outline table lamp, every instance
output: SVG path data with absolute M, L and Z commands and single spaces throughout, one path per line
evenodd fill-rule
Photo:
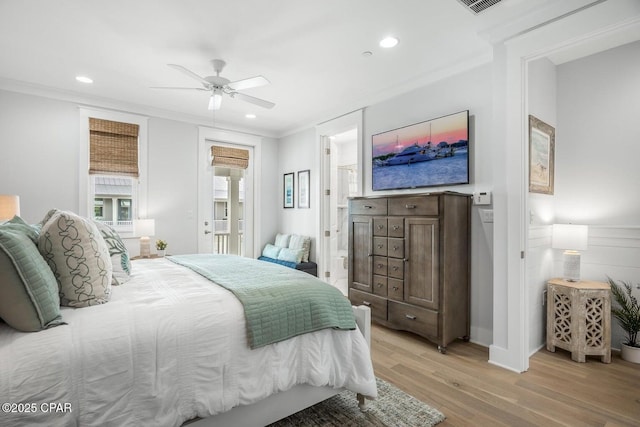
M 134 231 L 135 235 L 140 237 L 140 257 L 150 257 L 150 237 L 148 236 L 153 236 L 155 233 L 155 219 L 139 219 L 134 221 Z
M 575 282 L 580 280 L 580 250 L 586 250 L 588 246 L 588 225 L 560 224 L 554 224 L 552 231 L 552 248 L 557 249 L 564 249 L 563 258 L 563 271 L 564 279 L 571 282 Z
M 0 195 L 0 223 L 10 220 L 16 215 L 20 216 L 20 205 L 19 196 L 15 195 Z

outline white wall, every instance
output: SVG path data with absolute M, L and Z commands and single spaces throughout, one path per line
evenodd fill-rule
M 640 109 L 640 42 L 636 42 L 557 66 L 558 92 L 558 143 L 556 147 L 556 194 L 555 213 L 557 222 L 572 222 L 590 225 L 589 248 L 583 252 L 581 274 L 585 279 L 606 281 L 606 277 L 640 283 L 640 194 L 638 188 L 640 181 L 640 127 L 637 122 Z M 612 346 L 618 349 L 622 332 L 614 321 Z M 561 254 L 558 250 L 555 259 L 555 275 L 561 275 Z M 636 290 L 636 296 L 640 298 L 640 291 Z
M 79 107 L 76 103 L 0 90 L 0 194 L 19 194 L 21 199 L 21 215 L 29 222 L 38 222 L 50 208 L 55 208 L 79 212 L 79 179 L 82 174 L 79 170 L 79 147 L 87 141 L 80 141 Z M 169 244 L 168 252 L 173 254 L 197 252 L 197 171 L 198 127 L 194 124 L 151 117 L 148 126 L 148 208 L 149 216 L 156 219 L 156 238 L 167 240 Z M 257 237 L 263 245 L 275 235 L 278 203 L 276 198 L 278 145 L 275 140 L 264 137 L 262 147 L 262 167 L 261 172 L 262 192 L 261 205 L 257 208 L 261 223 L 261 235 Z M 128 239 L 127 246 L 135 256 L 139 247 L 136 239 Z
M 546 344 L 546 307 L 543 295 L 548 279 L 552 277 L 553 271 L 553 254 L 550 247 L 551 227 L 554 217 L 554 195 L 528 193 L 529 220 L 529 236 L 527 252 L 527 283 L 529 302 L 529 354 L 533 354 Z M 557 129 L 556 97 L 556 67 L 548 58 L 542 58 L 528 63 L 528 113 L 532 115 L 553 127 Z M 556 138 L 556 147 L 563 144 L 562 139 Z
M 279 231 L 283 233 L 307 235 L 312 237 L 310 260 L 317 261 L 318 206 L 316 202 L 319 189 L 318 180 L 318 154 L 319 150 L 317 146 L 315 129 L 311 128 L 283 138 L 278 143 L 278 193 L 276 198 L 279 208 L 279 218 L 278 223 Z M 298 200 L 298 171 L 310 169 L 310 209 L 301 209 L 297 208 Z M 283 204 L 283 174 L 294 172 L 295 192 L 295 207 L 284 209 Z M 271 241 L 276 237 L 274 231 Z

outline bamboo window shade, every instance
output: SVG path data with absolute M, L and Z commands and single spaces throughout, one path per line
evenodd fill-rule
M 139 177 L 138 160 L 138 139 L 139 125 L 93 118 L 89 118 L 90 139 L 89 174 L 96 174 L 126 175 L 135 177 Z
M 218 146 L 213 145 L 211 148 L 212 163 L 211 161 L 211 166 L 219 166 L 233 168 L 245 169 L 248 167 L 249 157 L 249 150 Z

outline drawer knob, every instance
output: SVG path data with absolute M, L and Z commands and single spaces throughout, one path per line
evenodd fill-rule
M 379 287 L 382 287 L 384 285 L 381 283 L 377 283 L 378 288 Z
M 405 204 L 405 208 L 408 209 L 415 209 L 416 207 L 416 205 L 407 204 L 406 206 Z
M 379 269 L 383 268 L 384 265 L 380 263 L 378 264 L 377 265 L 378 270 Z
M 393 230 L 398 230 L 400 227 L 401 226 L 395 225 L 393 226 Z
M 377 247 L 380 249 L 384 247 L 382 244 L 378 244 Z
M 399 290 L 399 287 L 395 286 L 393 286 L 393 290 L 395 291 Z
M 412 320 L 416 320 L 416 316 L 408 314 L 407 314 L 404 316 L 408 319 Z
M 367 301 L 363 301 L 362 304 L 368 307 L 371 306 L 371 303 Z
M 385 227 L 382 225 L 377 225 L 377 229 L 380 230 L 381 230 Z
M 398 251 L 399 249 L 399 247 L 397 246 L 395 246 L 393 247 L 394 251 Z
M 399 267 L 397 266 L 393 266 L 393 270 L 396 271 L 400 270 L 399 269 Z
M 373 209 L 373 206 L 369 205 L 364 205 L 363 207 L 366 209 Z

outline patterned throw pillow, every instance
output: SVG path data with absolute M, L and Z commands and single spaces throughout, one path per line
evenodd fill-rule
M 113 228 L 106 224 L 95 220 L 94 222 L 104 239 L 108 248 L 111 259 L 113 270 L 112 285 L 119 285 L 124 283 L 130 279 L 131 271 L 131 264 L 128 250 L 120 236 Z
M 309 236 L 305 236 L 293 234 L 291 235 L 288 247 L 292 249 L 303 249 L 302 262 L 309 262 L 310 249 L 311 243 L 311 239 Z
M 61 305 L 75 307 L 83 307 L 105 303 L 109 301 L 111 295 L 112 265 L 108 249 L 104 239 L 94 223 L 73 213 L 64 211 L 56 211 L 43 226 L 38 241 L 38 249 L 49 265 L 58 283 Z

